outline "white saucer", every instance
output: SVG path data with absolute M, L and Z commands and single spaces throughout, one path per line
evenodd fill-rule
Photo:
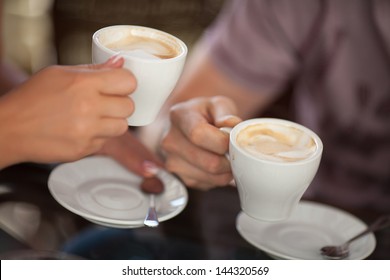
M 140 185 L 142 178 L 137 175 L 130 172 L 111 158 L 102 156 L 89 157 L 70 163 L 63 164 L 55 168 L 49 177 L 48 184 L 49 189 L 54 198 L 65 208 L 97 224 L 111 227 L 126 228 L 130 228 L 143 226 L 143 222 L 149 206 L 149 196 L 140 190 Z M 160 222 L 167 220 L 179 214 L 185 207 L 188 201 L 188 194 L 184 185 L 176 178 L 171 174 L 162 170 L 157 175 L 164 184 L 164 192 L 156 196 L 155 203 L 158 216 Z
M 125 225 L 113 223 L 102 222 L 98 220 L 91 219 L 83 216 L 86 220 L 90 220 L 89 221 L 98 225 L 105 226 L 105 227 L 118 228 L 126 229 L 135 228 L 143 227 L 144 226 L 143 222 L 142 224 L 132 225 Z
M 305 201 L 301 201 L 289 219 L 285 221 L 277 223 L 273 222 L 264 222 L 253 219 L 241 211 L 237 218 L 236 227 L 241 236 L 254 246 L 262 250 L 275 259 L 323 259 L 320 253 L 320 247 L 327 245 L 340 244 L 367 228 L 366 224 L 354 216 L 344 211 L 331 206 L 313 202 Z M 371 233 L 353 242 L 350 246 L 351 251 L 348 259 L 364 259 L 372 253 L 376 245 L 375 235 Z

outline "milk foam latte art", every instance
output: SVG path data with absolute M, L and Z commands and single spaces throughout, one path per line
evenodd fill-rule
M 98 39 L 102 45 L 120 55 L 136 57 L 143 59 L 160 60 L 173 58 L 177 56 L 182 52 L 181 45 L 174 39 L 167 34 L 153 30 L 153 29 L 138 27 L 138 29 L 133 28 L 133 29 L 123 27 L 122 29 L 112 30 L 101 34 Z
M 122 38 L 117 41 L 111 42 L 105 46 L 109 48 L 119 53 L 119 54 L 127 56 L 127 55 L 141 58 L 152 59 L 167 59 L 172 58 L 178 55 L 178 51 L 172 46 L 164 42 L 164 41 L 141 36 L 137 36 L 129 34 L 129 35 Z
M 243 149 L 256 157 L 267 160 L 282 162 L 293 162 L 305 159 L 313 155 L 316 149 L 316 144 L 312 137 L 298 128 L 286 125 L 266 123 L 268 124 L 256 124 L 247 126 L 239 132 L 236 140 L 238 145 Z
M 229 157 L 233 175 L 237 186 L 241 208 L 248 216 L 263 221 L 275 222 L 287 219 L 294 210 L 302 196 L 311 183 L 319 167 L 323 149 L 322 141 L 313 131 L 299 124 L 286 120 L 271 118 L 259 118 L 244 121 L 238 124 L 230 130 Z

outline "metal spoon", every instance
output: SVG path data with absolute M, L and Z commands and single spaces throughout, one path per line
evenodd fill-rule
M 148 211 L 144 221 L 144 225 L 151 227 L 157 227 L 159 224 L 157 213 L 155 206 L 155 196 L 154 194 L 150 194 L 150 202 Z
M 367 229 L 363 231 L 347 241 L 343 244 L 338 246 L 325 246 L 320 249 L 321 250 L 321 254 L 324 258 L 331 259 L 343 259 L 349 256 L 349 245 L 354 241 L 371 232 L 377 231 L 378 230 L 383 229 L 390 225 L 390 215 L 385 215 L 380 217 L 370 225 L 369 225 Z

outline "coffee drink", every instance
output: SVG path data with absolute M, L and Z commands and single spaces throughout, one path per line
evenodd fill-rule
M 272 161 L 283 162 L 293 162 L 303 160 L 313 155 L 316 150 L 316 144 L 312 137 L 303 131 L 295 127 L 279 124 L 265 123 L 249 125 L 240 131 L 236 139 L 238 146 L 249 153 L 258 158 Z
M 175 40 L 160 33 L 151 33 L 149 29 L 148 32 L 143 32 L 143 28 L 135 29 L 129 29 L 123 28 L 123 30 L 116 30 L 116 34 L 111 34 L 109 33 L 103 34 L 99 37 L 99 41 L 106 47 L 124 56 L 132 56 L 147 59 L 152 59 L 156 60 L 173 58 L 179 55 L 182 50 Z
M 169 33 L 148 27 L 128 25 L 116 25 L 104 27 L 95 32 L 92 37 L 92 63 L 104 63 L 111 57 L 116 55 L 123 58 L 124 62 L 123 67 L 131 71 L 137 79 L 137 88 L 128 96 L 133 100 L 135 109 L 132 115 L 127 120 L 129 126 L 141 126 L 150 124 L 156 119 L 161 108 L 173 90 L 182 72 L 188 50 L 184 42 Z
M 275 222 L 287 219 L 295 208 L 312 181 L 319 167 L 323 149 L 322 141 L 317 134 L 302 125 L 286 120 L 271 118 L 258 118 L 246 120 L 233 127 L 230 131 L 228 156 L 239 195 L 241 208 L 250 217 L 263 221 Z

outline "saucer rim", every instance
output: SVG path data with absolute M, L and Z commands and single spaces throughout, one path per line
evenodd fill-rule
M 80 163 L 89 161 L 93 162 L 101 160 L 113 165 L 113 168 L 119 168 L 123 170 L 125 168 L 109 156 L 91 156 L 72 162 L 63 163 L 54 168 L 48 178 L 48 187 L 49 191 L 55 200 L 62 206 L 69 211 L 82 217 L 87 220 L 96 224 L 114 227 L 115 226 L 122 228 L 140 227 L 143 223 L 143 219 L 131 220 L 115 219 L 97 216 L 99 215 L 86 212 L 74 207 L 63 200 L 57 192 L 58 184 L 67 184 L 62 180 L 56 179 L 60 172 Z M 162 222 L 170 219 L 181 213 L 185 208 L 188 202 L 188 192 L 184 185 L 174 176 L 168 172 L 164 170 L 164 177 L 168 176 L 171 183 L 170 185 L 177 189 L 181 194 L 181 196 L 184 200 L 182 204 L 163 216 L 162 217 L 160 212 L 159 221 Z M 134 180 L 141 178 L 138 175 L 126 169 L 126 176 Z M 165 189 L 164 192 L 156 196 L 156 201 L 163 200 Z M 148 194 L 141 193 L 142 199 L 147 199 Z M 77 190 L 78 186 L 74 186 L 69 192 Z M 138 188 L 138 186 L 133 186 L 134 188 Z M 87 180 L 81 181 L 83 182 L 89 181 Z M 103 176 L 99 179 L 105 178 Z
M 284 253 L 274 249 L 268 248 L 266 244 L 263 244 L 254 238 L 251 238 L 251 234 L 246 232 L 242 225 L 244 218 L 249 218 L 253 222 L 259 225 L 263 226 L 263 229 L 267 228 L 267 224 L 270 226 L 276 224 L 273 222 L 268 222 L 256 220 L 248 215 L 242 211 L 240 211 L 237 216 L 236 221 L 236 229 L 243 239 L 244 239 L 253 246 L 263 251 L 273 259 L 296 260 L 303 260 L 303 258 L 299 258 L 285 252 Z M 325 204 L 318 202 L 307 200 L 301 200 L 297 207 L 306 207 L 310 209 L 317 208 L 321 208 L 325 211 L 330 211 L 335 212 L 339 215 L 341 215 L 353 220 L 354 221 L 367 227 L 367 224 L 357 217 L 346 211 L 330 205 Z M 370 233 L 365 236 L 367 239 L 366 247 L 365 251 L 356 258 L 352 258 L 348 257 L 347 260 L 361 260 L 366 258 L 372 254 L 376 247 L 376 239 L 374 233 Z M 279 223 L 283 224 L 289 221 L 289 218 L 288 220 Z M 319 260 L 323 260 L 326 258 L 319 258 Z

